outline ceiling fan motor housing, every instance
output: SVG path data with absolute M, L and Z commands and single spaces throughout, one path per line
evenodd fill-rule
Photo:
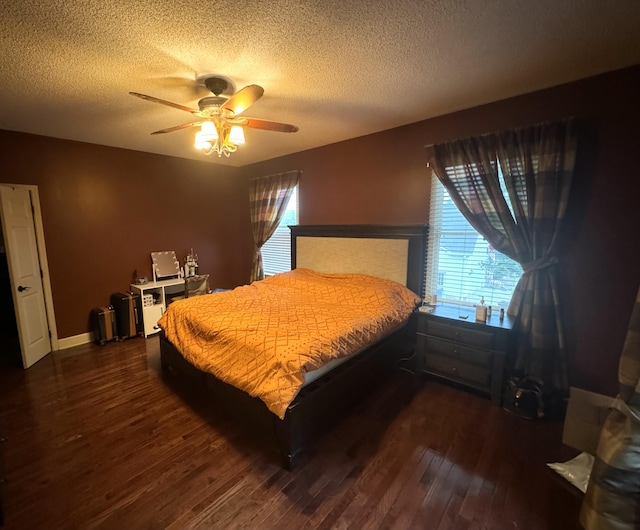
M 205 79 L 204 83 L 207 88 L 216 96 L 218 96 L 228 89 L 229 84 L 225 79 L 217 77 L 213 77 Z
M 209 96 L 211 97 L 206 97 L 199 100 L 198 105 L 200 110 L 203 111 L 213 108 L 220 108 L 227 100 L 227 98 L 219 96 Z

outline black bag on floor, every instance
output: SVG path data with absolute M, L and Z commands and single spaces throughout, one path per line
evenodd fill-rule
M 523 377 L 512 377 L 507 381 L 507 385 L 503 397 L 503 407 L 507 410 L 528 419 L 539 419 L 545 417 L 545 405 L 548 403 L 550 394 L 545 388 L 544 382 L 540 379 L 532 376 L 525 376 Z

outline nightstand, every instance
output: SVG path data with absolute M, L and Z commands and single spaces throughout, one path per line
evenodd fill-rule
M 422 371 L 489 394 L 493 402 L 500 405 L 504 380 L 504 371 L 506 359 L 511 352 L 514 340 L 514 320 L 506 315 L 502 321 L 496 311 L 486 322 L 475 321 L 475 308 L 462 308 L 440 305 L 433 308 L 431 312 L 418 312 L 416 352 Z M 460 317 L 467 315 L 466 320 Z

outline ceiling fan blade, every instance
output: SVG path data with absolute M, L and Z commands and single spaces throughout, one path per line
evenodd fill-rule
M 155 131 L 151 133 L 152 135 L 163 134 L 175 131 L 192 127 L 201 125 L 203 123 L 201 122 L 190 122 L 192 123 L 188 123 L 168 128 L 161 130 Z
M 164 100 L 151 96 L 135 92 L 129 92 L 130 95 L 137 97 L 144 100 L 152 102 L 157 103 L 177 109 L 196 114 L 200 110 L 190 108 L 185 106 Z
M 236 115 L 240 114 L 259 99 L 264 94 L 264 89 L 258 85 L 248 85 L 236 93 L 223 104 L 221 108 L 232 111 Z
M 254 118 L 243 117 L 243 120 L 247 120 L 244 126 L 251 128 L 253 128 L 278 132 L 284 132 L 291 133 L 296 132 L 300 129 L 298 127 L 293 125 L 281 123 L 260 119 Z

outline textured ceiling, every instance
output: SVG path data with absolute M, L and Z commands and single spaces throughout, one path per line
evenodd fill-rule
M 106 0 L 3 0 L 0 22 L 0 128 L 238 166 L 352 138 L 612 70 L 640 63 L 640 0 L 492 0 L 336 1 L 274 0 L 270 1 Z M 244 115 L 298 125 L 301 130 L 292 134 L 248 129 L 245 144 L 228 159 L 204 156 L 193 149 L 193 128 L 151 137 L 149 132 L 193 121 L 188 113 L 128 96 L 131 90 L 192 107 L 209 92 L 197 80 L 212 74 L 224 75 L 237 90 L 251 83 L 263 86 L 266 93 Z

